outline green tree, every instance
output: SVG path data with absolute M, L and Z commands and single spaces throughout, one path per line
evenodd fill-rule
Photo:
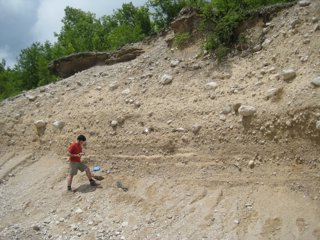
M 152 8 L 153 8 L 154 11 L 153 16 L 156 28 L 159 30 L 165 27 L 176 17 L 183 7 L 187 6 L 187 1 L 183 0 L 149 0 L 148 2 L 148 6 Z
M 121 9 L 117 10 L 114 15 L 114 17 L 120 26 L 121 25 L 130 25 L 130 26 L 135 28 L 136 29 L 140 29 L 141 33 L 145 35 L 149 35 L 152 29 L 149 15 L 149 11 L 148 8 L 144 7 L 139 7 L 141 8 L 135 7 L 131 2 L 129 3 L 125 3 L 123 4 Z
M 122 24 L 113 29 L 108 36 L 108 41 L 110 45 L 111 49 L 115 49 L 125 45 L 125 44 L 130 43 L 136 42 L 142 39 L 142 37 L 140 33 L 142 29 L 138 26 L 133 26 L 125 24 Z
M 38 43 L 34 43 L 28 48 L 22 50 L 19 56 L 18 61 L 15 68 L 18 73 L 19 77 L 21 80 L 21 87 L 28 90 L 51 82 L 57 79 L 56 77 L 50 74 L 48 69 L 48 65 L 50 61 L 54 59 L 55 56 L 52 51 L 52 47 L 50 43 L 46 42 L 45 44 Z
M 7 67 L 6 66 L 6 62 L 3 58 L 0 64 L 0 100 L 1 100 L 19 93 L 20 89 L 19 88 L 19 84 L 18 77 L 16 71 L 13 70 Z
M 65 10 L 65 15 L 62 21 L 63 25 L 60 33 L 54 35 L 57 37 L 59 45 L 64 48 L 64 52 L 67 54 L 84 51 L 94 51 L 103 49 L 103 45 L 101 41 L 103 38 L 103 28 L 99 20 L 97 20 L 95 14 L 89 12 L 85 12 L 79 9 L 68 7 Z

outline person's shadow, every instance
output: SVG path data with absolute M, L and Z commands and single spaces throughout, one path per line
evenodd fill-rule
M 95 191 L 97 188 L 101 188 L 101 186 L 100 185 L 96 186 L 91 186 L 88 184 L 84 184 L 78 187 L 79 188 L 74 189 L 74 193 L 75 192 L 87 193 Z

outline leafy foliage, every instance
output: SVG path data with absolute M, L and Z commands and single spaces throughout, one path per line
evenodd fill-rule
M 16 72 L 9 68 L 6 68 L 6 62 L 3 58 L 0 64 L 0 99 L 3 99 L 19 93 L 19 87 L 17 86 L 19 83 L 18 78 Z
M 103 29 L 100 23 L 101 22 L 96 19 L 95 15 L 89 12 L 83 12 L 82 10 L 69 7 L 65 8 L 65 16 L 62 21 L 63 25 L 61 32 L 59 34 L 55 34 L 58 40 L 59 45 L 63 48 L 65 53 L 68 54 L 76 52 L 102 50 L 104 46 L 100 39 Z
M 183 48 L 183 46 L 187 43 L 190 38 L 190 34 L 188 33 L 179 33 L 175 34 L 175 35 L 173 43 L 173 46 L 179 48 Z
M 50 74 L 48 70 L 48 62 L 53 59 L 55 55 L 52 50 L 51 43 L 47 42 L 45 44 L 37 43 L 32 44 L 32 46 L 23 50 L 20 54 L 15 69 L 18 73 L 20 83 L 20 87 L 27 90 L 39 86 L 44 85 L 56 80 L 56 77 Z
M 225 55 L 229 53 L 232 46 L 237 42 L 244 43 L 246 40 L 243 35 L 237 35 L 236 30 L 241 23 L 247 19 L 248 13 L 254 9 L 257 9 L 264 6 L 281 2 L 289 2 L 293 0 L 212 0 L 206 4 L 202 6 L 203 22 L 203 28 L 208 33 L 206 41 L 204 45 L 206 49 L 213 52 L 217 57 L 220 62 Z
M 187 6 L 187 1 L 183 0 L 149 0 L 148 3 L 149 7 L 153 8 L 154 10 L 153 17 L 156 30 L 159 30 L 167 26 L 178 14 L 183 7 Z

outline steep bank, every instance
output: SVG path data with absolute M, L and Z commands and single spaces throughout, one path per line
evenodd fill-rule
M 195 44 L 183 50 L 171 49 L 165 44 L 171 33 L 148 44 L 137 44 L 146 52 L 133 61 L 110 66 L 98 66 L 82 72 L 54 84 L 28 92 L 10 101 L 2 101 L 0 111 L 0 153 L 0 174 L 2 181 L 0 188 L 0 239 L 100 239 L 320 239 L 320 215 L 319 158 L 320 130 L 316 128 L 320 118 L 320 93 L 315 80 L 320 77 L 319 3 L 315 0 L 308 6 L 297 5 L 280 13 L 269 22 L 263 25 L 257 24 L 250 32 L 252 39 L 258 34 L 264 41 L 255 51 L 232 57 L 220 66 L 210 58 L 201 54 L 200 44 Z M 74 194 L 66 192 L 66 147 L 79 133 L 87 135 L 86 160 L 89 166 L 100 165 L 103 171 L 98 173 L 106 179 L 101 181 L 101 188 L 93 189 L 89 187 L 83 174 L 76 177 L 74 186 L 78 190 Z M 37 132 L 34 123 L 40 120 L 46 123 L 44 132 Z M 119 187 L 119 182 L 128 189 L 127 193 Z

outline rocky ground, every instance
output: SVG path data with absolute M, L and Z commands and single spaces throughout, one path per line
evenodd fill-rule
M 132 61 L 109 66 L 96 66 L 53 84 L 30 91 L 1 103 L 0 114 L 0 239 L 215 239 L 301 239 L 305 240 L 320 239 L 320 80 L 320 1 L 300 1 L 298 4 L 277 14 L 267 23 L 258 22 L 247 33 L 251 40 L 251 50 L 235 53 L 226 62 L 219 64 L 203 53 L 198 42 L 182 50 L 168 48 L 167 41 L 173 36 L 172 32 L 149 42 L 136 44 L 146 52 Z M 68 167 L 66 152 L 68 146 L 80 133 L 87 136 L 84 161 L 92 168 L 97 165 L 102 169 L 94 174 L 103 178 L 97 188 L 90 187 L 84 174 L 77 174 L 73 184 L 74 192 L 66 192 L 66 179 Z

